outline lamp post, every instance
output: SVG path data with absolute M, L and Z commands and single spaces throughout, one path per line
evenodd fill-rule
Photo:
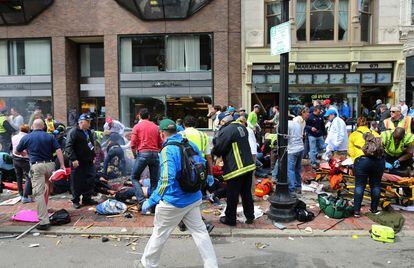
M 297 198 L 291 196 L 288 189 L 287 168 L 287 144 L 288 122 L 288 80 L 289 76 L 288 72 L 289 58 L 289 53 L 284 53 L 280 55 L 280 83 L 279 106 L 280 112 L 278 133 L 278 179 L 275 193 L 268 199 L 271 204 L 268 214 L 269 219 L 278 222 L 289 222 L 295 220 L 296 216 L 295 209 L 297 202 Z M 289 0 L 281 0 L 281 23 L 289 21 Z

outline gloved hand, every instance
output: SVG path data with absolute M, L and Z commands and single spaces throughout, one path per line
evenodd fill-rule
M 211 187 L 214 183 L 214 179 L 213 175 L 207 175 L 206 181 L 209 187 L 210 186 Z
M 400 163 L 399 160 L 397 160 L 393 163 L 393 167 L 395 168 L 399 168 L 400 167 Z
M 388 169 L 392 169 L 393 167 L 390 163 L 386 162 L 385 164 L 385 168 Z
M 150 207 L 149 201 L 147 199 L 142 205 L 141 210 L 141 214 L 145 215 Z

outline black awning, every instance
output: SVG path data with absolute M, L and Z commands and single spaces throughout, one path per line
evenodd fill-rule
M 136 16 L 143 20 L 176 20 L 185 19 L 189 17 L 198 11 L 213 0 L 114 0 L 120 5 L 125 8 Z
M 22 25 L 30 23 L 30 21 L 50 6 L 53 2 L 53 0 L 0 0 L 0 26 L 15 25 Z

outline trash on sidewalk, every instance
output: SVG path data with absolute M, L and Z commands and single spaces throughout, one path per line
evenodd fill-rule
M 41 236 L 39 235 L 41 234 L 37 232 L 32 234 L 35 238 L 36 237 Z
M 93 223 L 90 224 L 83 228 L 83 230 L 85 230 L 90 228 L 95 224 Z
M 392 204 L 391 207 L 396 210 L 401 210 L 410 212 L 414 212 L 414 206 L 403 206 Z
M 13 221 L 30 222 L 35 223 L 39 222 L 38 215 L 36 210 L 21 210 L 11 217 L 11 218 Z M 49 218 L 52 214 L 53 213 L 49 213 Z
M 319 183 L 317 182 L 313 181 L 309 184 L 302 184 L 302 191 L 309 192 L 313 192 L 319 194 L 323 192 L 323 187 L 325 186 L 321 183 Z
M 265 244 L 260 242 L 256 243 L 255 244 L 256 248 L 261 249 L 263 249 L 269 246 L 269 244 Z
M 59 246 L 57 245 L 61 244 L 61 240 L 59 240 L 56 242 L 56 246 Z
M 41 245 L 39 244 L 30 244 L 28 247 L 31 248 L 38 247 Z
M 14 238 L 18 236 L 16 235 L 8 235 L 6 236 L 0 236 L 0 239 L 5 239 Z
M 272 221 L 273 226 L 281 230 L 287 229 L 286 228 L 286 226 L 282 224 L 278 223 L 274 221 Z
M 393 228 L 387 226 L 379 225 L 372 225 L 372 227 L 370 231 L 371 235 L 371 238 L 376 241 L 388 243 L 394 243 L 395 239 L 395 233 Z
M 122 232 L 127 232 L 127 229 L 126 228 L 122 228 L 121 231 Z
M 312 228 L 308 226 L 308 227 L 305 228 L 304 231 L 309 234 L 312 234 L 313 233 L 313 229 Z
M 21 196 L 16 196 L 18 197 L 11 198 L 0 203 L 0 206 L 8 206 L 17 204 L 21 199 Z
M 292 237 L 288 237 L 289 240 L 293 241 L 295 239 Z
M 357 235 L 352 235 L 353 240 L 354 239 L 358 239 L 360 237 Z
M 70 215 L 68 211 L 64 209 L 61 209 L 54 212 L 53 215 L 49 216 L 50 224 L 53 225 L 63 225 L 71 222 L 71 220 Z
M 112 215 L 125 213 L 128 208 L 127 205 L 119 201 L 113 199 L 109 199 L 101 203 L 96 206 L 96 212 L 101 215 Z
M 109 238 L 107 237 L 102 237 L 101 241 L 104 243 L 109 241 Z

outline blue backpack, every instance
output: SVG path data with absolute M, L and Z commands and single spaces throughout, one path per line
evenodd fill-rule
M 173 142 L 175 141 L 167 142 L 163 147 L 163 148 L 170 145 L 178 146 L 180 150 L 181 160 L 181 178 L 178 179 L 179 184 L 183 191 L 186 192 L 193 193 L 199 191 L 206 181 L 206 168 L 204 163 L 204 159 L 194 150 L 187 139 L 183 139 L 182 142 Z

